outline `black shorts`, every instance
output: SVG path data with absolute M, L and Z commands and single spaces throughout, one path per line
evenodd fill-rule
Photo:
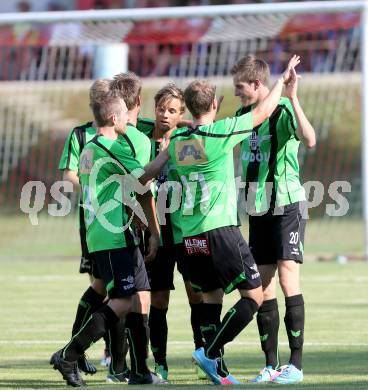
M 151 287 L 151 291 L 160 291 L 173 290 L 175 289 L 174 282 L 174 274 L 175 262 L 177 265 L 177 269 L 181 274 L 184 282 L 189 281 L 189 273 L 187 261 L 187 255 L 183 244 L 175 244 L 171 245 L 166 245 L 159 248 L 155 259 L 150 262 L 146 263 L 147 271 Z
M 232 226 L 227 226 L 208 231 L 199 235 L 184 238 L 184 243 L 188 255 L 189 275 L 191 284 L 195 290 L 206 292 L 221 288 L 226 294 L 236 289 L 241 289 L 250 290 L 261 286 L 261 279 L 252 255 L 238 227 Z
M 266 214 L 259 216 L 249 216 L 249 246 L 255 260 L 258 265 L 276 264 L 278 260 L 293 260 L 299 263 L 303 263 L 303 250 L 306 221 L 306 202 L 296 202 L 279 209 L 271 210 Z
M 90 252 L 89 254 L 86 239 L 86 230 L 84 229 L 79 229 L 80 237 L 81 249 L 82 253 L 81 254 L 81 258 L 79 270 L 80 273 L 87 273 L 91 275 L 92 275 L 92 266 L 93 268 Z
M 143 258 L 138 247 L 123 248 L 99 251 L 91 253 L 93 265 L 92 269 L 94 277 L 103 280 L 106 286 L 107 294 L 109 298 L 122 298 L 130 296 L 134 294 L 138 291 L 145 291 L 150 289 L 147 274 L 145 267 Z

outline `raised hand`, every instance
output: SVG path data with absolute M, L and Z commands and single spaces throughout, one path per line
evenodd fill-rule
M 295 98 L 297 95 L 298 81 L 301 77 L 301 76 L 297 74 L 294 68 L 291 68 L 290 73 L 290 77 L 285 87 L 285 96 L 291 99 Z
M 289 83 L 291 76 L 291 69 L 294 69 L 300 62 L 300 56 L 296 55 L 293 55 L 289 61 L 286 69 L 282 76 L 284 83 L 285 84 Z

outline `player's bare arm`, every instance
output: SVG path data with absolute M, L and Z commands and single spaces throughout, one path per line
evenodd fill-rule
M 145 261 L 150 261 L 154 259 L 156 255 L 159 246 L 160 230 L 157 217 L 155 201 L 152 195 L 152 191 L 148 191 L 141 195 L 137 194 L 137 199 L 141 206 L 144 212 L 145 216 L 147 220 L 148 228 L 150 235 L 148 249 L 148 253 L 145 257 Z
M 272 113 L 276 107 L 279 102 L 284 84 L 289 82 L 291 77 L 291 69 L 295 68 L 300 62 L 300 56 L 294 55 L 290 60 L 286 69 L 282 76 L 277 80 L 267 97 L 263 100 L 254 108 L 252 112 L 253 118 L 253 126 L 255 127 L 265 121 Z
M 168 149 L 166 149 L 159 153 L 159 154 L 156 158 L 156 159 L 151 162 L 144 167 L 144 174 L 139 178 L 139 182 L 144 185 L 145 185 L 151 180 L 159 174 L 163 167 L 169 159 Z
M 80 187 L 78 173 L 75 171 L 67 169 L 66 168 L 63 172 L 63 180 L 71 182 L 73 185 L 73 191 L 80 191 Z
M 297 135 L 304 145 L 309 148 L 313 148 L 316 144 L 316 137 L 315 132 L 313 127 L 306 116 L 301 106 L 297 95 L 298 83 L 299 79 L 301 76 L 296 73 L 295 69 L 291 69 L 291 76 L 286 85 L 285 90 L 285 96 L 288 97 L 292 105 L 294 111 L 298 126 L 296 132 Z

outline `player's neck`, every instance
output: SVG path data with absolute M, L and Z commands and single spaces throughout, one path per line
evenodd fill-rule
M 257 101 L 255 102 L 254 106 L 256 106 L 268 96 L 270 92 L 269 88 L 265 86 L 263 86 L 260 91 L 258 97 Z
M 97 134 L 102 135 L 107 138 L 114 140 L 117 139 L 118 134 L 115 131 L 114 127 L 102 127 L 98 128 Z
M 137 125 L 137 120 L 139 112 L 139 108 L 135 108 L 132 110 L 128 111 L 128 123 L 136 127 Z
M 160 140 L 164 138 L 169 138 L 174 130 L 176 130 L 176 127 L 167 131 L 164 131 L 160 129 L 155 127 L 152 135 L 154 140 Z
M 214 121 L 214 116 L 212 112 L 209 112 L 198 118 L 194 118 L 193 120 L 192 127 L 194 127 L 202 125 L 211 125 Z

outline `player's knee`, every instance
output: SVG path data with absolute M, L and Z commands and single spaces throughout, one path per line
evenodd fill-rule
M 151 292 L 151 305 L 159 309 L 167 309 L 169 304 L 170 291 L 154 291 L 156 292 Z
M 136 293 L 133 299 L 133 304 L 132 311 L 138 313 L 144 314 L 148 314 L 149 308 L 151 302 L 150 297 L 150 293 L 147 291 L 140 291 Z
M 119 318 L 123 318 L 125 316 L 129 313 L 130 313 L 133 307 L 133 297 L 129 296 L 131 297 L 123 298 L 118 298 L 110 299 L 108 305 L 115 313 Z
M 290 277 L 286 276 L 280 276 L 279 281 L 282 290 L 285 296 L 293 296 L 299 294 L 300 294 L 300 289 L 299 282 L 296 280 Z
M 93 279 L 91 286 L 98 294 L 102 295 L 106 295 L 106 292 L 105 285 L 102 279 Z
M 197 293 L 193 292 L 192 294 L 188 295 L 188 300 L 190 304 L 199 304 L 203 302 L 203 298 L 201 293 Z
M 195 292 L 190 283 L 185 283 L 188 300 L 190 304 L 198 304 L 202 302 L 203 300 L 203 296 L 201 292 Z
M 203 295 L 203 301 L 204 303 L 213 304 L 222 304 L 223 302 L 223 296 L 224 294 L 222 289 L 218 289 L 206 292 L 205 292 L 201 295 Z
M 262 305 L 264 298 L 262 287 L 257 287 L 257 288 L 250 290 L 239 290 L 240 294 L 242 298 L 249 298 L 256 302 L 259 308 Z
M 284 272 L 279 274 L 279 280 L 280 286 L 285 296 L 291 296 L 299 294 L 300 292 L 299 280 L 298 275 L 295 275 L 291 272 Z

